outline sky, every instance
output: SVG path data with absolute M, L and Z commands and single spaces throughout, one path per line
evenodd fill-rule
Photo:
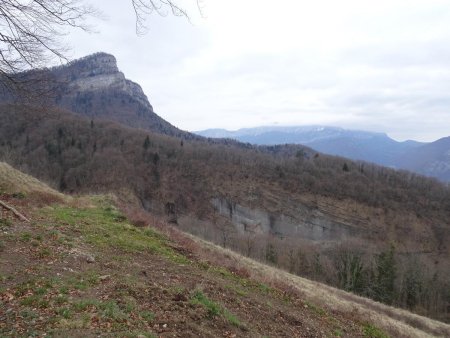
M 170 16 L 162 17 L 153 14 L 148 19 L 148 32 L 142 36 L 136 36 L 134 13 L 130 1 L 91 0 L 92 4 L 101 11 L 101 17 L 89 20 L 94 32 L 88 33 L 76 30 L 65 37 L 66 41 L 72 48 L 70 55 L 73 59 L 101 51 L 113 54 L 117 59 L 119 68 L 127 78 L 140 84 L 158 115 L 181 129 L 192 131 L 214 128 L 236 129 L 259 126 L 290 125 L 323 125 L 383 132 L 397 140 L 431 141 L 450 135 L 450 1 L 434 0 L 276 0 L 203 0 L 200 14 L 194 0 L 179 1 L 188 11 L 192 20 Z

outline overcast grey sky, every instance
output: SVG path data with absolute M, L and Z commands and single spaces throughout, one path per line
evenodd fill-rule
M 156 112 L 171 123 L 185 130 L 216 128 L 234 129 L 265 125 L 300 125 L 317 124 L 386 132 L 397 140 L 413 139 L 429 141 L 450 135 L 450 1 L 432 0 L 271 0 L 203 0 L 205 17 L 201 18 L 191 0 L 180 2 L 191 8 L 192 24 L 181 18 L 153 16 L 149 18 L 149 32 L 141 38 L 135 35 L 133 10 L 128 0 L 113 1 L 97 0 L 90 2 L 103 12 L 106 20 L 93 20 L 97 34 L 75 32 L 66 37 L 72 49 L 74 59 L 100 50 L 116 55 L 119 67 L 127 77 L 142 86 Z

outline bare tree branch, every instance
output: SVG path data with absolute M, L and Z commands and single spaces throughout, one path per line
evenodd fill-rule
M 32 94 L 24 89 L 30 86 L 30 82 L 35 84 L 39 72 L 29 73 L 24 77 L 22 72 L 45 67 L 51 59 L 57 58 L 62 62 L 67 60 L 66 53 L 68 48 L 61 43 L 61 38 L 68 33 L 68 29 L 74 27 L 89 31 L 89 27 L 85 23 L 85 19 L 97 13 L 92 7 L 85 5 L 79 0 L 1 0 L 0 5 L 0 83 L 5 91 L 18 92 L 25 99 Z
M 148 32 L 147 20 L 150 15 L 155 12 L 161 16 L 166 16 L 169 14 L 180 17 L 184 17 L 190 21 L 190 18 L 186 10 L 179 5 L 176 1 L 170 0 L 132 0 L 132 5 L 135 12 L 136 18 L 136 32 L 138 35 L 142 35 Z M 203 0 L 195 0 L 199 13 L 202 14 L 203 4 Z
M 0 4 L 0 72 L 14 74 L 29 69 L 45 66 L 50 58 L 56 57 L 63 61 L 67 60 L 65 54 L 67 48 L 61 44 L 61 37 L 68 33 L 68 28 L 75 27 L 85 30 L 89 29 L 84 20 L 97 12 L 92 8 L 82 4 L 80 0 L 2 0 Z
M 84 30 L 90 30 L 86 23 L 87 18 L 100 14 L 92 7 L 84 4 L 84 0 L 0 0 L 0 92 L 20 93 L 20 97 L 25 99 L 29 96 L 40 96 L 40 93 L 32 93 L 39 87 L 47 88 L 47 86 L 36 86 L 37 79 L 36 75 L 41 75 L 45 72 L 27 73 L 27 76 L 23 76 L 23 72 L 46 67 L 51 59 L 58 59 L 62 62 L 67 62 L 67 46 L 61 43 L 62 37 L 67 34 L 71 28 L 78 28 Z M 146 21 L 151 14 L 155 12 L 159 15 L 164 16 L 171 14 L 189 19 L 188 12 L 173 0 L 131 0 L 136 15 L 136 34 L 141 35 L 147 31 Z M 200 14 L 202 9 L 201 0 L 191 0 L 196 1 Z M 32 88 L 31 92 L 26 90 L 26 88 Z M 28 82 L 35 83 L 30 87 Z

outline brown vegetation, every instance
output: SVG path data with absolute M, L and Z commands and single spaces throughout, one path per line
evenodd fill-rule
M 46 112 L 44 119 L 41 111 L 21 110 L 14 106 L 2 106 L 0 113 L 0 155 L 2 159 L 68 193 L 115 192 L 125 201 L 178 223 L 185 229 L 250 256 L 284 268 L 298 274 L 441 319 L 448 320 L 449 312 L 448 286 L 449 246 L 450 192 L 448 187 L 434 180 L 410 173 L 314 153 L 306 148 L 295 146 L 254 147 L 229 141 L 189 140 L 133 129 L 94 119 L 85 119 L 57 110 Z M 331 219 L 355 229 L 354 241 L 339 245 L 335 243 L 316 243 L 298 238 L 285 238 L 277 234 L 255 234 L 250 231 L 238 232 L 225 216 L 218 215 L 210 200 L 219 196 L 234 204 L 266 210 L 273 215 L 283 214 L 295 218 L 297 204 L 326 215 Z M 398 268 L 387 282 L 380 272 L 392 244 L 395 248 L 392 261 Z M 134 224 L 147 225 L 137 216 Z M 180 218 L 193 220 L 188 224 L 179 222 Z M 387 289 L 389 298 L 381 299 Z
M 0 336 L 33 336 L 86 337 L 108 336 L 133 337 L 259 337 L 266 335 L 281 337 L 328 337 L 338 334 L 345 337 L 364 337 L 368 329 L 383 334 L 370 320 L 358 321 L 344 313 L 326 313 L 306 304 L 298 294 L 285 294 L 282 290 L 267 286 L 256 280 L 237 275 L 220 264 L 209 263 L 196 256 L 190 243 L 199 248 L 199 244 L 174 229 L 170 232 L 178 235 L 178 240 L 171 239 L 150 227 L 136 228 L 111 204 L 113 197 L 96 195 L 70 199 L 70 203 L 58 203 L 39 208 L 24 197 L 22 207 L 33 216 L 33 223 L 2 222 L 0 238 L 2 258 L 0 262 L 0 279 L 2 283 L 0 290 Z

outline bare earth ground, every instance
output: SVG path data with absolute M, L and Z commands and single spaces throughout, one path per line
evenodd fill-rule
M 378 332 L 376 328 L 336 313 L 330 313 L 305 302 L 300 298 L 231 272 L 225 268 L 202 261 L 156 232 L 149 229 L 138 229 L 128 224 L 115 209 L 100 201 L 94 201 L 92 205 L 85 207 L 61 206 L 38 208 L 26 212 L 33 220 L 31 224 L 16 222 L 9 213 L 3 211 L 3 219 L 10 219 L 2 225 L 0 270 L 2 285 L 0 296 L 0 336 L 48 336 L 63 337 L 120 336 L 127 337 L 298 337 L 369 336 L 370 331 Z M 19 209 L 26 209 L 26 200 L 8 200 Z

